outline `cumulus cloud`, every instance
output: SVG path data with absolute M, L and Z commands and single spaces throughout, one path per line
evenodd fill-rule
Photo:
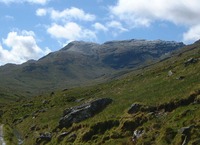
M 183 38 L 184 42 L 189 43 L 194 42 L 192 41 L 199 40 L 200 38 L 200 25 L 195 25 L 197 26 L 192 27 L 186 32 L 183 34 Z
M 53 9 L 49 10 L 50 15 L 52 19 L 52 20 L 59 21 L 57 20 L 68 21 L 75 20 L 90 21 L 94 21 L 96 17 L 95 15 L 84 12 L 83 10 L 75 7 L 70 7 L 72 8 L 68 8 L 62 11 L 58 11 Z
M 127 29 L 123 27 L 121 23 L 117 21 L 110 21 L 112 22 L 109 22 L 108 21 L 107 26 L 111 28 L 117 29 L 121 32 L 129 31 Z
M 70 22 L 64 25 L 60 25 L 55 23 L 50 26 L 47 30 L 48 33 L 52 35 L 50 36 L 60 39 L 66 39 L 68 41 L 79 40 L 83 39 L 92 40 L 96 40 L 96 34 L 92 31 L 88 29 L 86 29 L 78 25 L 78 24 L 74 22 Z
M 36 15 L 39 16 L 45 16 L 47 14 L 47 10 L 45 9 L 39 8 L 41 9 L 37 9 L 36 11 Z
M 194 33 L 192 34 L 197 35 L 191 30 L 195 28 L 194 26 L 198 25 L 200 22 L 200 1 L 198 0 L 146 0 L 118 0 L 118 2 L 113 6 L 109 6 L 111 17 L 113 17 L 117 20 L 124 22 L 130 27 L 135 28 L 133 27 L 143 26 L 148 27 L 152 22 L 157 21 L 168 21 L 173 23 L 177 25 L 180 25 L 185 26 L 191 29 L 188 33 Z
M 35 39 L 35 35 L 33 31 L 26 31 L 24 30 L 20 32 L 10 32 L 7 37 L 7 38 L 2 40 L 4 45 L 10 48 L 10 50 L 6 49 L 3 48 L 2 44 L 0 44 L 0 59 L 1 65 L 9 62 L 14 63 L 18 63 L 16 64 L 22 63 L 30 59 L 37 59 L 44 55 L 48 54 L 51 50 L 47 48 L 44 50 L 41 49 L 37 44 Z
M 1 3 L 9 4 L 14 3 L 24 3 L 27 2 L 25 3 L 39 4 L 44 5 L 49 1 L 51 0 L 0 0 Z
M 137 21 L 141 19 L 141 26 L 142 25 L 146 24 L 143 22 L 149 23 L 155 20 L 166 20 L 174 22 L 176 24 L 181 24 L 192 25 L 198 23 L 199 23 L 200 19 L 199 14 L 200 16 L 200 4 L 199 0 L 193 0 L 191 3 L 191 0 L 175 0 L 177 1 L 171 0 L 139 0 L 141 1 L 135 0 L 118 0 L 118 2 L 115 6 L 111 6 L 110 9 L 111 13 L 115 16 L 122 20 L 130 20 L 133 22 Z M 140 24 L 138 21 L 137 24 Z
M 104 32 L 108 31 L 108 28 L 102 24 L 97 22 L 92 26 L 96 29 L 94 30 L 100 31 L 104 31 Z

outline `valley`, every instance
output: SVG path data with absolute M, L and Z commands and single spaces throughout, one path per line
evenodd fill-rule
M 196 145 L 200 144 L 200 60 L 200 43 L 198 41 L 191 45 L 184 45 L 181 43 L 157 41 L 144 41 L 129 40 L 125 41 L 104 43 L 102 47 L 109 45 L 109 48 L 99 49 L 100 45 L 80 42 L 73 42 L 57 52 L 52 53 L 37 61 L 30 61 L 19 66 L 15 66 L 11 68 L 7 65 L 0 68 L 0 75 L 4 73 L 7 76 L 17 76 L 18 81 L 13 80 L 13 85 L 20 85 L 6 90 L 4 86 L 8 85 L 13 78 L 9 77 L 5 78 L 7 83 L 1 83 L 2 92 L 9 97 L 15 96 L 17 98 L 10 101 L 5 99 L 0 108 L 1 122 L 6 126 L 5 141 L 12 144 L 17 144 L 18 141 L 16 136 L 14 130 L 18 130 L 20 137 L 24 144 L 47 144 L 71 145 L 75 144 L 94 145 L 102 144 L 109 145 L 168 145 L 173 144 L 180 145 Z M 66 59 L 58 60 L 63 53 L 66 53 Z M 76 83 L 69 85 L 74 79 Z M 88 48 L 86 51 L 82 52 L 83 48 Z M 17 95 L 12 95 L 14 89 Z M 85 56 L 84 52 L 87 52 L 88 57 Z M 110 49 L 110 51 L 103 52 L 104 50 Z M 74 59 L 78 57 L 81 61 Z M 85 62 L 89 62 L 85 67 Z M 21 91 L 24 86 L 25 91 Z M 34 92 L 39 88 L 39 92 Z M 31 95 L 27 95 L 27 90 Z M 72 79 L 67 82 L 68 78 Z M 162 50 L 166 47 L 166 51 Z M 72 70 L 72 74 L 68 73 Z M 30 82 L 31 76 L 33 80 Z M 78 55 L 73 53 L 78 52 Z

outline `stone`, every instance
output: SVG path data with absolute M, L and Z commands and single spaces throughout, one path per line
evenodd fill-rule
M 168 71 L 168 75 L 169 77 L 173 75 L 173 73 L 170 69 L 170 71 Z
M 192 126 L 183 127 L 180 129 L 180 133 L 184 135 L 188 135 L 188 134 L 190 131 L 193 126 L 194 128 L 194 125 L 190 125 Z
M 189 58 L 188 60 L 184 62 L 185 67 L 189 65 L 197 62 L 199 60 L 195 58 Z
M 112 102 L 112 99 L 106 98 L 101 98 L 87 103 L 85 103 L 79 106 L 77 106 L 64 110 L 63 115 L 59 122 L 59 128 L 68 127 L 70 127 L 73 123 L 77 123 L 82 121 L 88 118 L 92 117 L 96 114 L 103 110 L 106 106 Z
M 37 126 L 35 124 L 30 127 L 30 131 L 34 131 L 35 130 Z
M 44 101 L 43 99 L 42 104 L 46 105 L 44 104 L 49 104 L 49 101 L 45 100 Z
M 179 80 L 182 80 L 186 77 L 184 76 L 180 76 L 175 79 Z
M 137 139 L 141 137 L 144 133 L 144 130 L 134 130 L 132 138 L 133 143 L 134 141 L 135 143 Z
M 137 113 L 139 110 L 140 112 L 140 110 L 142 106 L 141 104 L 135 103 L 133 104 L 132 104 L 128 111 L 129 114 Z
M 70 134 L 72 132 L 62 132 L 58 137 L 59 142 L 60 141 L 64 139 L 62 138 L 64 138 Z
M 64 137 L 70 134 L 70 132 L 64 132 L 60 134 L 59 137 Z
M 37 137 L 36 142 L 38 144 L 42 144 L 40 143 L 44 142 L 46 143 L 50 141 L 52 137 L 51 133 L 47 132 L 43 133 L 40 133 L 39 137 Z
M 74 102 L 80 102 L 84 100 L 84 98 L 79 98 L 81 99 L 78 99 Z

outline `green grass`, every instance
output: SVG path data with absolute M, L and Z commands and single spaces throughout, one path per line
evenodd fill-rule
M 142 68 L 131 72 L 107 82 L 97 85 L 70 89 L 65 91 L 58 91 L 53 94 L 46 94 L 32 98 L 27 98 L 7 105 L 1 108 L 5 113 L 1 116 L 3 124 L 8 124 L 12 127 L 17 129 L 24 139 L 24 144 L 35 144 L 36 139 L 39 135 L 39 133 L 50 132 L 52 133 L 52 140 L 47 144 L 75 144 L 79 145 L 104 144 L 112 145 L 117 144 L 126 145 L 133 144 L 131 137 L 135 129 L 141 129 L 145 131 L 144 135 L 137 140 L 136 144 L 155 145 L 180 144 L 182 143 L 182 135 L 179 130 L 183 127 L 194 125 L 195 127 L 191 129 L 188 135 L 189 139 L 188 144 L 194 144 L 198 142 L 200 134 L 200 104 L 192 104 L 179 106 L 170 112 L 164 112 L 164 110 L 160 110 L 153 115 L 148 112 L 139 112 L 133 115 L 128 114 L 127 111 L 131 105 L 136 102 L 150 106 L 158 106 L 187 98 L 192 94 L 200 90 L 200 61 L 185 67 L 183 63 L 191 57 L 200 58 L 200 47 L 196 44 L 199 47 L 195 49 L 191 46 L 182 50 L 182 56 L 176 54 L 171 58 L 148 67 Z M 97 115 L 79 123 L 73 124 L 71 128 L 55 129 L 58 125 L 59 120 L 62 116 L 64 109 L 81 104 L 89 100 L 92 100 L 96 98 L 106 98 L 104 97 L 113 99 L 113 102 Z M 108 127 L 102 126 L 103 131 L 94 131 L 95 126 L 98 124 L 104 124 L 110 121 L 118 121 L 119 125 Z M 61 140 L 58 140 L 60 134 L 66 131 L 73 131 Z M 86 141 L 83 141 L 83 137 L 90 133 L 92 133 L 90 140 Z M 73 102 L 74 97 L 76 99 L 85 99 L 80 102 Z M 168 70 L 173 72 L 173 76 L 168 76 Z M 77 136 L 75 140 L 70 136 L 74 134 Z M 176 79 L 181 76 L 185 78 L 181 80 Z M 195 98 L 200 100 L 200 95 Z M 44 104 L 45 99 L 48 103 Z
M 13 129 L 8 125 L 4 125 L 3 127 L 4 139 L 7 145 L 16 145 L 18 143 L 17 139 L 14 134 Z

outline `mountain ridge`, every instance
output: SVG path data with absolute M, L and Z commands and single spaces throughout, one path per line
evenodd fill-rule
M 27 96 L 39 94 L 49 91 L 68 88 L 78 86 L 88 85 L 105 81 L 114 73 L 117 73 L 121 71 L 135 69 L 142 66 L 150 64 L 152 62 L 157 61 L 167 56 L 173 51 L 185 46 L 182 42 L 168 41 L 157 40 L 153 41 L 130 39 L 132 40 L 112 41 L 106 42 L 102 44 L 92 43 L 93 42 L 75 41 L 70 43 L 61 49 L 57 51 L 50 53 L 47 55 L 36 61 L 34 60 L 30 60 L 20 65 L 9 64 L 0 67 L 0 77 L 2 78 L 0 81 L 0 87 L 5 87 L 10 89 L 11 91 L 22 92 L 23 95 Z

